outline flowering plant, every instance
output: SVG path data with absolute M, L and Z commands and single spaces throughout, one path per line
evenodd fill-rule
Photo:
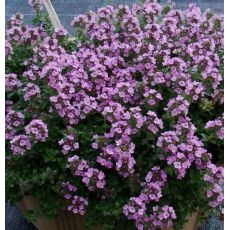
M 85 215 L 88 228 L 99 224 L 104 229 L 129 229 L 148 230 L 164 228 L 173 225 L 174 229 L 181 229 L 188 215 L 199 209 L 206 212 L 212 209 L 222 212 L 223 194 L 223 168 L 219 166 L 223 162 L 223 18 L 207 10 L 202 14 L 198 6 L 191 4 L 187 10 L 176 10 L 172 4 L 162 5 L 153 0 L 149 0 L 131 7 L 123 5 L 116 7 L 110 5 L 74 18 L 71 25 L 77 30 L 73 40 L 65 29 L 54 30 L 47 17 L 42 12 L 42 5 L 40 1 L 29 1 L 36 11 L 35 27 L 24 25 L 22 14 L 16 14 L 10 18 L 6 32 L 6 193 L 8 200 L 16 202 L 26 195 L 34 195 L 39 201 L 39 206 L 27 213 L 27 217 L 33 219 L 40 215 L 53 216 L 63 207 L 76 214 Z

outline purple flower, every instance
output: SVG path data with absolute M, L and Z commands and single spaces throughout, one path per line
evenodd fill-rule
M 39 141 L 44 142 L 47 140 L 48 136 L 48 130 L 47 125 L 41 120 L 39 119 L 35 119 L 31 121 L 25 128 L 26 133 L 35 141 Z
M 11 151 L 12 149 L 13 154 L 18 155 L 18 154 L 23 155 L 26 151 L 30 150 L 32 146 L 31 147 L 30 138 L 28 136 L 24 135 L 20 135 L 22 134 L 19 135 L 14 137 L 10 142 L 11 146 Z
M 58 142 L 61 147 L 62 145 L 62 152 L 64 155 L 70 152 L 72 152 L 78 149 L 79 147 L 79 143 L 75 141 L 75 137 L 72 135 L 68 135 L 62 139 Z
M 32 98 L 40 97 L 40 90 L 39 86 L 36 85 L 32 83 L 28 83 L 24 89 L 22 90 L 25 92 L 24 95 L 24 100 L 27 101 L 31 99 Z
M 9 74 L 6 74 L 5 76 L 5 80 L 6 88 L 8 91 L 12 91 L 16 89 L 21 87 L 22 84 L 21 83 L 17 78 L 17 75 L 13 73 Z
M 224 139 L 224 116 L 218 118 L 214 120 L 212 120 L 207 122 L 205 128 L 210 130 L 214 131 L 219 139 Z

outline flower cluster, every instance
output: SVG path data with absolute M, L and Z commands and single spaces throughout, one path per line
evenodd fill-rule
M 213 130 L 216 134 L 219 139 L 224 139 L 224 116 L 218 118 L 214 120 L 212 120 L 207 122 L 205 128 L 208 129 Z
M 22 84 L 21 83 L 18 79 L 16 74 L 12 73 L 8 74 L 6 74 L 5 77 L 5 82 L 6 88 L 8 91 L 12 91 L 18 89 L 16 88 L 20 88 Z
M 141 195 L 138 197 L 134 197 L 130 198 L 130 200 L 128 204 L 124 206 L 123 211 L 125 215 L 126 215 L 129 220 L 133 220 L 138 221 L 143 217 L 146 211 L 146 205 L 145 207 L 146 200 L 146 196 Z
M 16 15 L 11 16 L 7 23 L 9 27 L 17 26 L 21 26 L 23 25 L 24 15 L 19 13 L 14 14 Z
M 210 161 L 212 157 L 210 153 L 208 153 L 203 144 L 198 138 L 195 134 L 195 127 L 191 122 L 189 118 L 184 118 L 180 117 L 177 124 L 175 126 L 176 131 L 167 131 L 161 134 L 162 135 L 158 138 L 157 145 L 159 147 L 162 149 L 162 154 L 160 157 L 161 160 L 166 160 L 169 166 L 171 164 L 178 173 L 177 179 L 182 179 L 185 175 L 187 171 L 192 165 L 193 162 L 198 169 L 204 169 Z
M 172 226 L 173 222 L 176 218 L 175 210 L 171 207 L 167 205 L 162 206 L 154 206 L 152 207 L 152 211 L 150 215 L 144 215 L 146 208 L 144 202 L 145 198 L 143 197 L 140 197 L 136 198 L 131 198 L 129 204 L 124 206 L 123 212 L 127 217 L 130 220 L 134 220 L 136 224 L 137 229 L 140 230 L 147 229 L 151 229 L 166 228 Z
M 77 189 L 74 185 L 69 182 L 63 182 L 62 185 L 63 189 L 62 191 L 66 200 L 70 201 L 70 203 L 68 206 L 68 210 L 74 212 L 72 213 L 77 214 L 83 215 L 85 214 L 87 205 L 88 205 L 88 201 L 84 198 L 80 196 L 76 195 L 75 196 L 75 191 L 76 193 Z
M 146 98 L 146 102 L 151 106 L 152 106 L 156 104 L 160 101 L 163 100 L 163 99 L 160 93 L 153 89 L 148 89 L 150 88 L 145 87 L 145 93 L 142 95 Z
M 188 95 L 191 101 L 196 101 L 202 98 L 203 98 L 203 97 L 205 93 L 205 87 L 201 82 L 193 81 L 188 80 L 185 85 L 184 87 L 185 87 L 184 91 L 181 92 L 183 92 L 187 95 Z M 183 83 L 181 82 L 178 84 L 181 86 L 183 86 Z
M 24 124 L 24 116 L 21 112 L 17 112 L 13 110 L 10 110 L 7 114 L 5 119 L 6 133 L 6 139 L 10 139 L 9 140 L 13 138 L 16 132 L 16 129 L 23 126 Z
M 21 155 L 25 153 L 26 151 L 30 150 L 32 146 L 31 145 L 30 138 L 26 135 L 18 134 L 20 135 L 14 136 L 14 138 L 10 141 L 11 147 L 11 151 L 12 149 L 13 154 L 18 155 L 16 154 L 21 154 Z
M 35 81 L 36 80 L 39 73 L 38 72 L 39 69 L 37 65 L 32 64 L 30 69 L 24 72 L 23 73 L 23 78 L 28 79 L 32 81 Z
M 173 222 L 177 217 L 174 209 L 171 207 L 167 205 L 165 205 L 161 207 L 157 206 L 152 207 L 152 211 L 151 215 L 144 219 L 144 223 L 141 222 L 137 224 L 137 229 L 146 229 L 144 228 L 150 229 L 167 228 L 171 226 L 172 226 Z
M 14 53 L 13 48 L 13 44 L 22 45 L 34 45 L 38 44 L 38 42 L 44 40 L 47 35 L 43 27 L 34 27 L 26 25 L 24 25 L 24 17 L 20 14 L 14 14 L 9 20 L 7 24 L 8 24 L 8 28 L 6 31 L 6 37 L 7 43 L 6 41 L 5 47 L 9 55 L 8 58 Z
M 67 166 L 71 171 L 73 175 L 79 176 L 83 177 L 87 171 L 89 167 L 88 162 L 85 160 L 80 159 L 77 155 L 75 155 L 73 156 L 68 158 L 68 164 Z
M 75 155 L 73 156 L 68 158 L 68 162 L 67 167 L 72 171 L 73 175 L 82 177 L 82 181 L 85 185 L 90 191 L 93 191 L 97 189 L 102 189 L 104 188 L 106 183 L 105 180 L 105 174 L 101 171 L 95 168 L 91 168 L 88 164 L 89 163 L 85 160 L 80 159 L 77 155 Z
M 165 110 L 170 112 L 172 116 L 176 116 L 183 115 L 181 116 L 185 115 L 185 117 L 188 113 L 189 105 L 188 101 L 183 98 L 182 96 L 178 95 L 176 98 L 170 99 L 167 105 L 167 108 Z
M 9 59 L 10 60 L 13 53 L 13 49 L 11 43 L 6 40 L 5 43 L 5 53 L 6 59 Z
M 24 92 L 24 96 L 23 96 L 25 101 L 27 101 L 31 99 L 32 98 L 36 98 L 40 96 L 40 90 L 39 86 L 32 83 L 28 83 L 23 90 Z
M 147 118 L 147 122 L 146 122 L 148 126 L 148 129 L 154 134 L 155 134 L 160 130 L 158 129 L 163 129 L 163 121 L 157 117 L 156 113 L 152 111 L 148 111 L 147 116 L 148 114 Z
M 141 193 L 138 197 L 132 197 L 128 203 L 124 206 L 123 211 L 129 220 L 134 220 L 138 230 L 141 230 L 146 228 L 150 229 L 154 229 L 158 227 L 168 227 L 172 225 L 172 220 L 176 218 L 175 212 L 173 208 L 166 205 L 162 207 L 154 206 L 152 207 L 152 211 L 151 215 L 147 215 L 147 205 L 151 204 L 151 202 L 159 202 L 162 195 L 162 190 L 164 186 L 167 181 L 167 175 L 165 171 L 160 169 L 160 167 L 153 167 L 147 174 L 145 178 L 145 182 L 141 184 L 143 187 Z
M 165 171 L 161 170 L 160 171 L 160 167 L 153 167 L 147 174 L 145 178 L 145 184 L 144 182 L 143 187 L 142 194 L 143 194 L 147 195 L 148 199 L 152 201 L 159 202 L 159 201 L 162 196 L 162 189 L 167 180 L 167 175 Z
M 24 154 L 26 151 L 31 149 L 32 145 L 38 142 L 44 142 L 47 140 L 48 136 L 48 130 L 47 126 L 42 120 L 38 119 L 33 119 L 29 124 L 25 126 L 26 135 L 22 134 L 18 134 L 18 131 L 22 130 L 22 128 L 25 122 L 25 118 L 23 114 L 21 112 L 17 112 L 13 110 L 11 110 L 7 113 L 6 118 L 6 139 L 10 140 L 11 149 L 14 155 L 15 154 Z
M 42 120 L 38 119 L 33 119 L 25 128 L 26 134 L 30 136 L 32 139 L 32 140 L 36 142 L 36 141 L 45 142 L 48 137 L 48 130 L 47 126 Z
M 96 189 L 97 188 L 102 189 L 104 188 L 106 183 L 105 180 L 105 174 L 97 169 L 93 168 L 88 168 L 88 169 L 85 174 L 83 178 L 82 177 L 82 182 L 86 185 L 89 190 L 92 191 Z
M 62 145 L 62 152 L 64 155 L 70 152 L 73 152 L 79 148 L 79 143 L 75 141 L 75 137 L 72 135 L 67 135 L 66 137 L 62 139 L 58 142 L 61 147 Z
M 133 152 L 134 154 L 135 145 L 131 142 L 126 142 L 122 139 L 118 139 L 120 140 L 117 140 L 115 145 L 107 145 L 102 149 L 102 153 L 99 154 L 101 155 L 97 157 L 97 162 L 101 164 L 103 166 L 110 169 L 114 167 L 118 172 L 118 173 L 124 177 L 126 177 L 134 173 L 134 169 L 135 161 L 132 155 Z
M 204 176 L 204 181 L 205 181 L 209 184 L 209 188 L 207 191 L 207 196 L 209 199 L 209 205 L 212 207 L 216 207 L 222 204 L 224 199 L 223 190 L 223 185 L 224 181 L 223 180 L 223 176 L 224 172 L 223 167 L 218 167 L 213 164 L 209 163 L 207 167 L 208 167 L 208 171 Z
M 6 100 L 5 103 L 5 115 L 7 116 L 8 113 L 12 110 L 13 110 L 13 101 L 9 100 Z

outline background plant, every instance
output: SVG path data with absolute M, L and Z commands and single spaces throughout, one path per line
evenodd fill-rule
M 6 198 L 15 203 L 27 195 L 32 195 L 39 199 L 39 206 L 28 213 L 27 217 L 34 221 L 38 215 L 54 216 L 62 207 L 85 216 L 87 227 L 101 225 L 103 229 L 156 229 L 172 225 L 177 229 L 182 228 L 187 216 L 199 208 L 205 212 L 213 208 L 222 212 L 220 205 L 223 203 L 223 167 L 215 166 L 223 163 L 223 18 L 207 10 L 202 14 L 194 4 L 184 11 L 175 10 L 171 4 L 163 6 L 151 0 L 130 7 L 121 5 L 116 8 L 110 5 L 74 18 L 72 24 L 76 29 L 75 39 L 69 40 L 70 36 L 64 29 L 54 30 L 47 17 L 42 11 L 41 1 L 30 1 L 36 12 L 35 27 L 24 25 L 22 14 L 11 16 L 6 33 Z

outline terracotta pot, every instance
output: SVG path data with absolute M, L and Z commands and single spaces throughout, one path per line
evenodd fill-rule
M 39 217 L 34 224 L 39 230 L 84 230 L 84 218 L 81 216 L 76 214 L 72 214 L 72 213 L 66 210 L 61 210 L 57 216 L 51 220 L 50 220 L 44 216 Z M 27 196 L 23 198 L 23 199 L 18 205 L 22 212 L 25 213 L 29 210 L 30 210 L 34 209 L 37 205 L 37 201 L 34 197 L 30 196 Z
M 199 218 L 200 214 L 199 209 L 198 211 L 194 213 L 186 219 L 188 219 L 188 220 L 183 229 L 184 230 L 197 230 L 199 222 Z M 173 228 L 166 228 L 168 229 L 163 229 L 166 230 L 173 230 Z
M 35 224 L 35 226 L 40 230 L 84 230 L 84 218 L 81 216 L 76 214 L 72 214 L 72 213 L 66 210 L 61 210 L 57 216 L 51 220 L 50 220 L 44 216 L 38 218 Z M 22 212 L 24 213 L 28 211 L 29 210 L 34 209 L 37 205 L 37 201 L 34 197 L 30 196 L 27 196 L 23 198 L 23 199 L 18 205 Z M 199 211 L 197 211 L 197 212 L 190 216 L 184 228 L 184 230 L 196 230 L 198 225 L 199 215 Z M 101 230 L 100 226 L 95 228 L 91 230 Z M 173 228 L 168 228 L 166 229 L 162 229 L 165 230 L 173 230 Z

